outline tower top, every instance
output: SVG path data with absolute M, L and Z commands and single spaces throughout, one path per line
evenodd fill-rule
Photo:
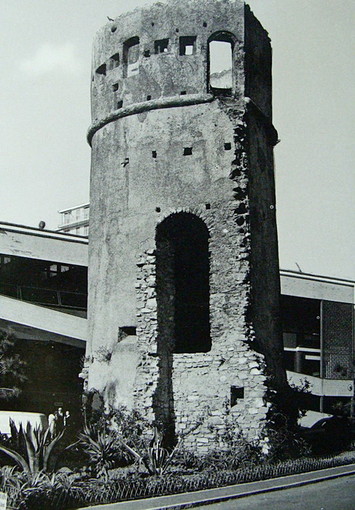
M 184 103 L 195 100 L 195 96 L 199 96 L 198 102 L 213 99 L 206 96 L 216 96 L 219 89 L 229 89 L 228 95 L 241 103 L 246 97 L 250 98 L 263 114 L 271 120 L 271 45 L 267 34 L 243 0 L 168 0 L 145 6 L 123 14 L 108 23 L 98 31 L 94 43 L 92 77 L 92 110 L 93 124 L 99 128 L 112 120 L 112 116 L 119 118 L 128 113 L 144 111 L 156 107 L 161 108 L 166 102 L 179 100 Z M 213 85 L 214 76 L 212 41 L 229 47 L 229 69 L 218 69 L 221 74 Z M 98 131 L 94 126 L 89 133 Z M 165 103 L 157 105 L 156 100 Z M 218 52 L 215 61 L 218 65 Z M 231 85 L 225 85 L 226 79 Z

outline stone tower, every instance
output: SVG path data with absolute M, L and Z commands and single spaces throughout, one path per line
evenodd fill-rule
M 92 81 L 92 124 L 88 136 L 92 149 L 89 270 L 89 337 L 87 356 L 89 361 L 87 387 L 101 391 L 107 404 L 135 407 L 151 420 L 157 420 L 174 433 L 188 432 L 185 441 L 202 452 L 214 447 L 229 422 L 249 439 L 261 438 L 270 405 L 268 389 L 285 387 L 286 379 L 282 364 L 282 346 L 278 320 L 279 281 L 273 162 L 273 148 L 278 138 L 272 123 L 271 85 L 271 48 L 268 35 L 244 3 L 238 0 L 169 0 L 122 15 L 99 31 L 94 42 Z M 231 69 L 214 72 L 224 58 Z M 215 46 L 225 53 L 215 57 Z

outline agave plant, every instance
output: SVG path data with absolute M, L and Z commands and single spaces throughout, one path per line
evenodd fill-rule
M 102 475 L 107 476 L 107 471 L 115 465 L 117 458 L 117 439 L 113 433 L 105 433 L 97 432 L 88 427 L 85 427 L 83 432 L 79 434 L 79 440 L 77 444 L 80 446 L 89 459 L 89 465 L 97 477 Z
M 153 434 L 153 438 L 148 449 L 148 455 L 149 463 L 145 463 L 150 473 L 156 475 L 161 476 L 165 473 L 178 449 L 180 445 L 181 440 L 180 438 L 178 442 L 174 448 L 170 452 L 162 446 L 163 434 L 154 426 Z
M 124 442 L 120 441 L 121 445 L 135 458 L 139 461 L 139 463 L 144 465 L 150 475 L 160 476 L 164 475 L 178 449 L 180 446 L 182 440 L 180 437 L 178 442 L 170 452 L 162 446 L 163 434 L 159 431 L 157 427 L 154 427 L 153 432 L 153 439 L 152 439 L 145 455 L 142 455 L 130 447 Z
M 6 454 L 14 460 L 25 473 L 36 474 L 40 472 L 47 472 L 49 464 L 54 448 L 63 436 L 64 434 L 64 430 L 52 438 L 50 428 L 42 428 L 39 426 L 33 427 L 29 422 L 24 430 L 21 424 L 18 430 L 12 421 L 11 426 L 12 430 L 16 430 L 18 443 L 24 443 L 25 447 L 25 454 L 23 455 L 20 453 L 3 445 L 0 445 L 0 451 Z

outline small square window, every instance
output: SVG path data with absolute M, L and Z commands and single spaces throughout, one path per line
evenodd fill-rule
M 230 142 L 226 142 L 224 145 L 224 149 L 227 150 L 231 150 L 231 144 Z
M 113 92 L 119 91 L 118 90 L 119 86 L 118 83 L 116 83 L 112 85 L 112 88 Z
M 150 50 L 148 49 L 144 51 L 144 57 L 149 58 L 150 56 Z
M 243 399 L 244 397 L 244 387 L 231 386 L 230 401 L 231 407 L 235 406 L 238 402 L 238 399 Z
M 150 95 L 148 95 L 147 98 L 148 101 L 152 99 L 152 96 Z
M 180 37 L 180 54 L 181 56 L 188 55 L 192 55 L 195 53 L 196 49 L 196 36 L 186 36 L 184 37 Z
M 184 149 L 183 155 L 185 156 L 188 155 L 192 155 L 192 147 L 187 147 L 185 148 Z
M 163 53 L 167 53 L 168 51 L 169 39 L 161 39 L 163 40 L 158 40 L 154 42 L 155 52 L 156 54 Z
M 117 102 L 117 104 L 116 108 L 118 109 L 122 108 L 123 104 L 123 101 L 121 100 Z
M 113 55 L 110 60 L 110 68 L 113 69 L 119 66 L 120 62 L 120 58 L 119 53 L 117 53 Z

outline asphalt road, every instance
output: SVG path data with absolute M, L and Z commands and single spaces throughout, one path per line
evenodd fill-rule
M 353 475 L 312 484 L 301 487 L 276 491 L 274 492 L 250 496 L 221 503 L 197 507 L 209 510 L 355 510 L 355 475 Z

